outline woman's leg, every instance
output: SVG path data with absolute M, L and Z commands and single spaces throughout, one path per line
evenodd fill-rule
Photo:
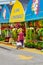
M 23 48 L 23 40 L 20 40 L 20 41 L 22 45 Z

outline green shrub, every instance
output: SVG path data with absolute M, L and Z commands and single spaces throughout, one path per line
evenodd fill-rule
M 38 42 L 34 43 L 30 42 L 26 42 L 28 43 L 25 43 L 25 47 L 31 48 L 35 48 L 40 50 L 43 49 L 43 42 Z
M 37 49 L 38 48 L 37 41 L 34 45 L 35 48 Z
M 41 44 L 41 48 L 43 49 L 43 44 Z
M 0 41 L 3 41 L 5 39 L 2 37 L 0 37 Z
M 40 43 L 42 50 L 43 48 L 43 42 Z
M 12 31 L 12 36 L 15 41 L 16 41 L 17 37 L 17 30 L 15 29 L 13 30 Z
M 25 42 L 25 46 L 29 48 L 34 48 L 35 46 L 35 44 L 31 42 L 27 42 L 26 44 Z
M 7 30 L 2 30 L 2 37 L 5 38 L 6 33 L 7 35 L 6 31 Z
M 43 42 L 38 42 L 37 44 L 37 48 L 40 49 L 42 49 L 43 47 Z
M 26 41 L 31 40 L 35 39 L 34 38 L 33 33 L 34 35 L 34 28 L 27 28 L 26 31 Z

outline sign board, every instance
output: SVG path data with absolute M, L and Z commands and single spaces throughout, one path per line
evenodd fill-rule
M 43 6 L 42 8 L 43 4 L 43 0 L 0 0 L 0 23 L 12 23 L 17 22 L 21 22 L 25 21 L 23 22 L 27 21 L 36 20 L 43 19 Z

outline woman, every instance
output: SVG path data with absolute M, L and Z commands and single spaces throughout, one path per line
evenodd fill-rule
M 24 44 L 24 33 L 22 32 L 22 28 L 20 28 L 20 31 L 18 35 L 18 41 L 21 42 L 23 48 Z

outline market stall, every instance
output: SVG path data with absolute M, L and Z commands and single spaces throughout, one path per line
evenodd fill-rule
M 2 30 L 1 35 L 3 35 L 1 37 L 3 36 L 5 38 L 5 37 L 9 37 L 7 38 L 7 41 L 9 41 L 9 39 L 8 38 L 10 38 L 10 35 L 12 37 L 13 36 L 14 39 L 16 40 L 17 39 L 17 35 L 18 33 L 17 34 L 15 32 L 17 32 L 17 31 L 14 31 L 20 28 L 22 28 L 24 33 L 24 37 L 26 35 L 26 41 L 28 42 L 29 41 L 30 42 L 34 43 L 38 41 L 43 41 L 43 20 L 42 20 L 43 19 L 43 9 L 42 6 L 43 6 L 43 0 L 0 0 L 0 23 L 1 25 L 0 26 L 1 26 L 0 32 Z M 28 41 L 27 39 L 29 39 Z M 33 35 L 33 34 L 35 34 Z M 5 24 L 5 25 L 4 24 Z M 4 26 L 4 27 L 3 27 Z M 16 38 L 16 39 L 15 38 Z M 4 39 L 3 39 L 4 40 Z

